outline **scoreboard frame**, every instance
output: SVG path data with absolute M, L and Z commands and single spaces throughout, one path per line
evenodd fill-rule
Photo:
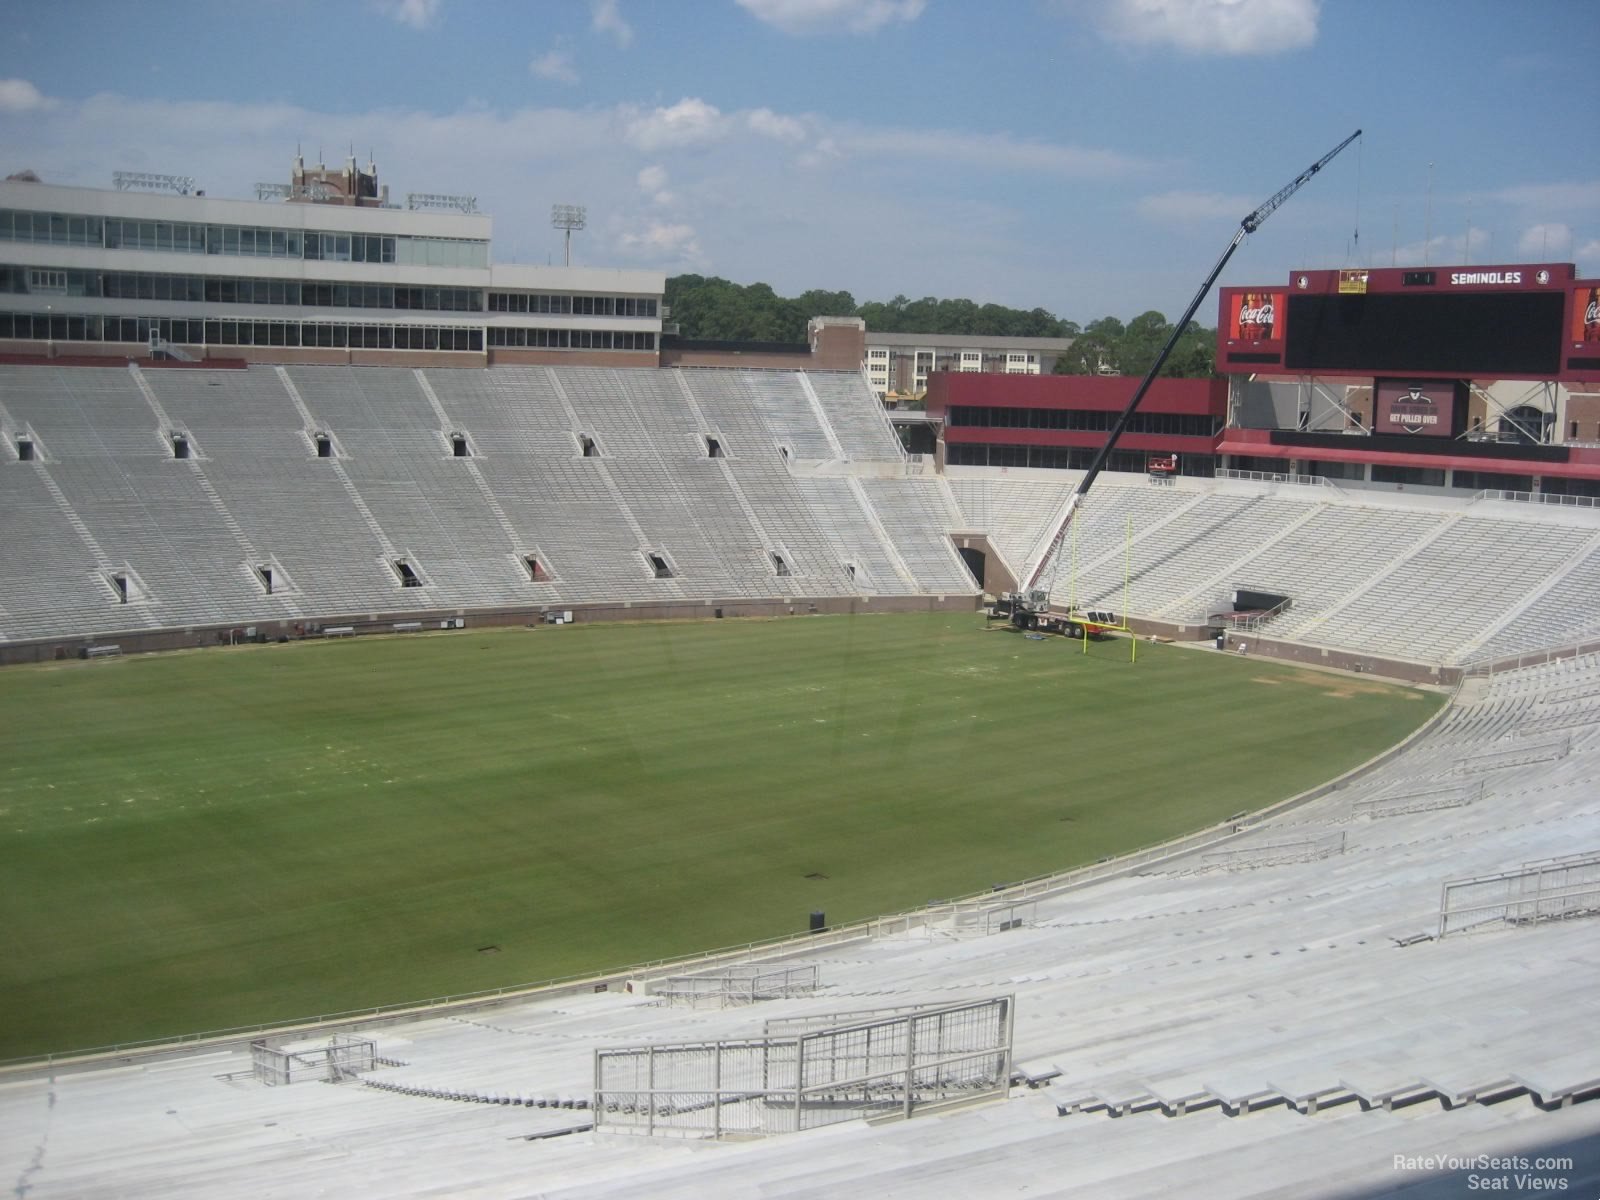
M 1534 263 L 1292 271 L 1286 284 L 1229 286 L 1219 290 L 1217 370 L 1220 374 L 1262 374 L 1367 378 L 1404 376 L 1422 379 L 1522 379 L 1540 381 L 1600 379 L 1600 326 L 1584 322 L 1585 304 L 1600 296 L 1600 282 L 1578 280 L 1573 263 Z

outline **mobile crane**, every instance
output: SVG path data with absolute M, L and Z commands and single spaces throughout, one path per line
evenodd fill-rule
M 1049 590 L 1043 585 L 1046 569 L 1056 558 L 1074 516 L 1157 375 L 1236 249 L 1276 210 L 1333 159 L 1363 134 L 1359 128 L 1244 218 L 1227 247 L 1205 279 L 1156 358 L 1055 521 L 1045 549 L 1031 569 L 1026 571 L 1021 591 L 1004 593 L 994 610 L 996 615 L 1009 616 L 1012 624 L 1021 629 L 1058 629 L 1074 637 L 1103 632 L 1103 627 L 1122 625 L 1109 612 L 1095 611 L 1062 616 L 1049 612 Z

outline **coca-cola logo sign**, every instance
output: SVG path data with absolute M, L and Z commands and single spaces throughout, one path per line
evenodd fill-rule
M 1232 315 L 1230 336 L 1236 340 L 1255 341 L 1274 341 L 1282 338 L 1281 316 L 1283 305 L 1282 293 L 1248 291 L 1234 294 L 1231 304 Z

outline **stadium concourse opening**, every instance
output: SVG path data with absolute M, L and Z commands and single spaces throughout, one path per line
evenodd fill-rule
M 980 588 L 985 587 L 987 556 L 983 551 L 971 546 L 962 546 L 957 549 L 963 562 Z

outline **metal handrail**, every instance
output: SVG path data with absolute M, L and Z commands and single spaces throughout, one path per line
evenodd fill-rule
M 1472 502 L 1487 500 L 1496 500 L 1527 503 L 1537 503 L 1575 507 L 1600 507 L 1600 497 L 1554 493 L 1515 491 L 1496 489 L 1484 489 L 1473 494 Z
M 1342 490 L 1324 476 L 1242 470 L 1229 468 L 1214 471 L 1214 478 L 1259 482 L 1285 483 L 1304 486 L 1321 486 L 1342 494 Z

